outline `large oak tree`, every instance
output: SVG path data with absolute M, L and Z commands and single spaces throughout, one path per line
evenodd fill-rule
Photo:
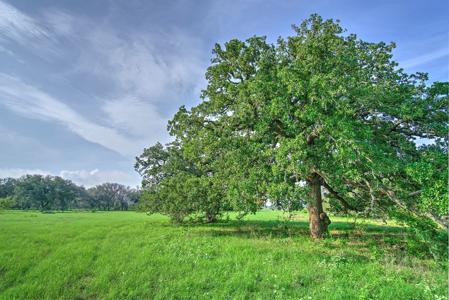
M 340 210 L 387 214 L 399 210 L 419 216 L 425 215 L 442 224 L 447 209 L 422 210 L 422 190 L 432 190 L 430 182 L 411 171 L 414 167 L 433 168 L 431 157 L 444 157 L 447 153 L 447 111 L 448 83 L 436 83 L 429 88 L 426 73 L 406 74 L 392 58 L 393 44 L 367 42 L 345 32 L 338 22 L 313 15 L 298 26 L 293 27 L 295 34 L 285 39 L 279 38 L 276 44 L 269 44 L 264 37 L 253 37 L 243 41 L 235 39 L 214 48 L 212 62 L 206 73 L 208 84 L 202 95 L 202 103 L 188 110 L 183 106 L 169 123 L 169 130 L 178 145 L 176 155 L 191 164 L 188 175 L 213 181 L 207 194 L 219 189 L 224 202 L 241 212 L 254 212 L 268 201 L 281 208 L 292 210 L 306 206 L 308 210 L 311 236 L 317 239 L 326 235 L 330 221 L 323 208 L 323 190 L 333 207 Z M 140 157 L 136 166 L 142 174 L 152 173 L 160 181 L 152 183 L 155 187 L 170 181 L 181 172 L 172 169 L 170 174 L 158 172 L 157 165 L 146 165 L 141 163 L 153 157 L 148 152 Z M 417 147 L 417 141 L 431 141 L 434 145 L 430 152 Z M 447 204 L 447 195 L 434 190 L 425 195 L 438 195 L 436 200 Z M 182 201 L 182 193 L 177 194 L 178 201 Z M 168 153 L 163 163 L 170 161 Z M 181 191 L 190 190 L 186 186 Z

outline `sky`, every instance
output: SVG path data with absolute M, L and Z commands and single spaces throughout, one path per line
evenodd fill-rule
M 159 141 L 165 143 L 170 141 L 166 128 L 167 122 L 182 104 L 190 107 L 199 103 L 200 92 L 206 85 L 204 74 L 211 58 L 211 50 L 215 43 L 223 43 L 233 38 L 245 39 L 254 35 L 264 35 L 270 41 L 293 34 L 291 25 L 299 23 L 314 12 L 325 18 L 339 19 L 343 27 L 368 42 L 395 41 L 394 59 L 408 72 L 429 72 L 430 81 L 448 81 L 448 58 L 449 0 L 370 1 L 320 0 L 316 1 L 252 0 L 243 1 L 209 0 L 133 0 L 121 1 L 107 0 L 85 1 L 51 0 L 0 0 L 0 177 L 18 177 L 25 174 L 57 175 L 88 187 L 105 182 L 117 182 L 132 186 L 139 186 L 140 178 L 133 168 L 135 157 L 147 147 Z

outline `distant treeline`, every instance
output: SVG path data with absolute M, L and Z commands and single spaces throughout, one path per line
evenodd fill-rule
M 116 183 L 105 183 L 86 189 L 85 187 L 77 185 L 71 181 L 57 176 L 26 175 L 18 179 L 12 178 L 0 178 L 0 208 L 9 209 L 36 209 L 44 211 L 55 210 L 87 209 L 104 210 L 128 210 L 137 204 L 140 194 L 140 190 Z

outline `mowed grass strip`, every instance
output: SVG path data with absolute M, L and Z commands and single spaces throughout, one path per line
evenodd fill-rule
M 381 299 L 447 299 L 447 268 L 430 259 L 420 258 L 408 253 L 404 238 L 404 231 L 401 227 L 381 225 L 365 219 L 363 229 L 353 224 L 351 219 L 334 218 L 331 227 L 332 238 L 314 243 L 308 236 L 306 215 L 300 215 L 292 221 L 284 221 L 280 212 L 263 211 L 242 221 L 233 220 L 213 225 L 172 225 L 166 217 L 134 212 L 73 212 L 49 214 L 13 211 L 0 213 L 0 299 L 7 299 Z

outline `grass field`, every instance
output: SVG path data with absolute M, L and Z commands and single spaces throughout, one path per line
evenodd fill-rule
M 306 215 L 301 215 L 292 222 L 283 221 L 279 212 L 263 211 L 240 222 L 233 220 L 220 224 L 180 226 L 172 225 L 165 217 L 133 212 L 78 212 L 47 214 L 36 212 L 0 212 L 0 299 L 447 299 L 447 269 L 429 259 L 419 258 L 409 254 L 403 240 L 404 231 L 399 227 L 389 227 L 370 222 L 355 227 L 350 219 L 334 218 L 331 227 L 332 238 L 316 243 L 308 238 Z

